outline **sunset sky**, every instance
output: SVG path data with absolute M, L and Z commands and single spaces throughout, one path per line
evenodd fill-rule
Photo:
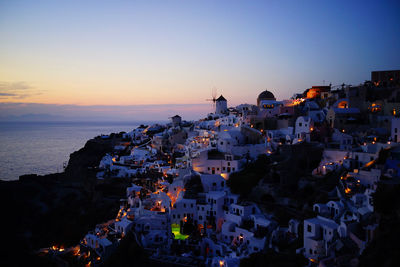
M 79 114 L 95 110 L 95 106 L 125 106 L 124 110 L 129 110 L 129 106 L 153 108 L 152 116 L 161 118 L 178 111 L 198 117 L 211 110 L 205 99 L 210 97 L 213 86 L 228 99 L 228 106 L 243 103 L 255 103 L 257 95 L 266 88 L 272 91 L 278 99 L 285 99 L 314 85 L 331 84 L 358 84 L 369 79 L 371 70 L 400 69 L 400 1 L 248 1 L 171 1 L 132 1 L 38 1 L 0 0 L 0 110 L 3 115 L 18 115 L 29 113 Z M 175 104 L 199 104 L 195 106 L 187 105 L 171 110 Z M 30 108 L 44 103 L 45 110 Z M 126 114 L 113 108 L 115 116 Z M 167 115 L 158 104 L 168 108 Z M 129 116 L 141 116 L 133 111 Z M 36 103 L 28 105 L 20 103 Z

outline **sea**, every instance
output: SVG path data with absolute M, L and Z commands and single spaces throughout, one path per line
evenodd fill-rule
M 127 132 L 136 128 L 141 124 L 133 122 L 0 122 L 0 180 L 17 180 L 21 174 L 34 174 L 43 175 L 63 171 L 63 165 L 67 163 L 71 153 L 78 150 L 84 146 L 87 140 L 103 134 L 117 133 L 123 131 Z

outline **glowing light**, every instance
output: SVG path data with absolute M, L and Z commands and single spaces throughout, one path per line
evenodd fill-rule
M 346 194 L 348 194 L 352 191 L 351 190 L 350 188 L 346 188 L 345 191 Z
M 375 160 L 373 160 L 365 164 L 365 167 L 368 167 L 372 165 L 373 163 L 374 165 Z
M 180 233 L 180 226 L 177 224 L 172 224 L 171 227 L 171 231 L 174 235 L 174 239 L 184 240 L 188 238 L 190 236 L 188 235 L 184 235 Z

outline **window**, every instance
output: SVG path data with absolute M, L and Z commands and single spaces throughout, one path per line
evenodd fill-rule
M 199 219 L 200 220 L 202 220 L 202 216 L 200 214 Z
M 182 205 L 185 207 L 183 208 L 186 208 L 186 204 Z
M 307 230 L 308 232 L 312 232 L 312 226 L 311 225 L 307 225 Z
M 225 171 L 226 169 L 226 167 L 223 167 L 222 170 Z
M 311 248 L 309 250 L 309 254 L 313 254 L 313 252 Z
M 173 215 L 173 219 L 177 218 L 176 217 L 174 213 Z
M 230 166 L 230 162 L 228 162 L 227 165 Z
M 193 202 L 191 205 L 191 208 L 193 208 Z
M 302 123 L 299 123 L 299 127 L 303 126 L 302 125 Z
M 394 132 L 397 133 L 397 128 L 394 128 Z
M 374 160 L 374 159 L 371 155 L 370 160 L 370 161 Z

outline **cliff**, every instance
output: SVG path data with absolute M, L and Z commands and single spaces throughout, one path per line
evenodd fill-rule
M 1 222 L 3 232 L 2 240 L 7 240 L 6 247 L 0 251 L 0 261 L 2 266 L 46 265 L 32 253 L 39 248 L 57 245 L 69 246 L 78 244 L 80 239 L 97 224 L 114 218 L 119 208 L 119 200 L 123 195 L 130 181 L 125 179 L 111 180 L 97 180 L 95 176 L 95 170 L 101 159 L 107 152 L 111 152 L 114 144 L 120 140 L 114 135 L 109 139 L 105 140 L 100 138 L 89 140 L 82 149 L 71 154 L 68 165 L 63 173 L 50 174 L 42 176 L 34 175 L 25 175 L 20 177 L 19 181 L 0 181 L 0 202 L 3 218 Z

